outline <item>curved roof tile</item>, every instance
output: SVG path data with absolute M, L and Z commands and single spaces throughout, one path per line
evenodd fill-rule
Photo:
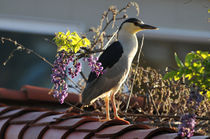
M 168 128 L 151 128 L 147 126 L 143 125 L 129 125 L 122 121 L 117 120 L 113 120 L 105 122 L 101 122 L 96 116 L 86 116 L 89 114 L 70 113 L 60 112 L 56 112 L 51 110 L 40 108 L 25 107 L 11 106 L 0 104 L 0 138 L 5 139 L 14 139 L 18 138 L 29 139 L 61 139 L 70 139 L 75 138 L 80 139 L 85 138 L 89 139 L 90 138 L 95 139 L 99 138 L 103 138 L 134 139 L 132 138 L 141 139 L 148 139 L 152 138 L 157 139 L 174 138 L 178 136 L 175 130 Z M 26 98 L 31 99 L 36 99 L 36 97 L 31 97 L 36 94 L 35 92 L 39 92 L 43 91 L 42 89 L 30 86 L 25 86 L 26 90 L 30 92 L 29 94 L 29 96 L 27 92 Z M 198 138 L 200 139 L 207 138 L 207 136 L 195 136 L 191 138 Z M 78 95 L 74 101 L 70 98 L 73 102 L 79 101 Z M 5 89 L 0 89 L 0 93 L 2 93 L 1 91 Z M 33 95 L 30 94 L 31 92 Z

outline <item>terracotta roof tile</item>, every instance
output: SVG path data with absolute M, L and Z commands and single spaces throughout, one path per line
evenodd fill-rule
M 95 134 L 95 136 L 100 138 L 103 137 L 115 137 L 119 136 L 124 133 L 132 130 L 139 129 L 144 129 L 145 127 L 147 128 L 146 126 L 136 125 L 113 125 L 115 126 L 111 126 L 100 131 Z
M 22 93 L 23 92 L 26 93 L 28 101 L 29 100 L 45 101 L 59 102 L 54 98 L 52 97 L 54 96 L 49 95 L 49 93 L 50 89 L 38 87 L 29 85 L 26 85 L 21 88 Z M 80 102 L 81 102 L 81 96 L 77 94 L 73 93 L 69 93 L 67 99 L 66 97 L 66 101 L 71 102 L 73 104 Z
M 64 120 L 56 124 L 54 124 L 50 127 L 53 128 L 57 128 L 61 129 L 59 128 L 65 129 L 63 128 L 68 129 L 73 129 L 84 123 L 91 121 L 98 121 L 99 119 L 91 117 L 87 117 L 85 118 L 75 118 Z
M 13 124 L 23 123 L 27 123 L 36 121 L 36 120 L 41 118 L 42 117 L 46 117 L 44 116 L 52 114 L 55 112 L 42 111 L 40 112 L 30 112 L 22 115 L 16 118 L 13 119 L 13 121 L 12 119 L 10 123 Z
M 119 132 L 123 132 L 123 129 L 125 129 L 131 125 L 114 125 L 116 126 L 112 126 L 104 129 L 95 134 L 95 136 L 100 138 L 103 137 L 111 137 L 116 136 Z
M 62 137 L 67 131 L 66 129 L 58 129 L 50 128 L 52 129 L 48 129 L 44 134 L 42 137 L 44 139 L 61 139 Z
M 27 99 L 35 100 L 44 101 L 48 100 L 51 101 L 55 101 L 55 100 L 52 96 L 47 93 L 45 93 L 50 91 L 50 89 L 38 87 L 29 85 L 26 85 L 22 87 L 21 90 L 21 91 L 26 93 L 27 95 Z
M 23 108 L 21 107 L 7 106 L 0 103 L 0 138 L 4 139 L 13 139 L 18 138 L 29 139 L 44 139 L 65 138 L 69 139 L 74 138 L 80 139 L 85 138 L 89 139 L 90 138 L 94 139 L 99 138 L 110 138 L 129 139 L 134 138 L 138 139 L 149 138 L 160 139 L 169 138 L 173 138 L 177 136 L 177 133 L 173 130 L 169 128 L 150 128 L 144 125 L 129 125 L 122 121 L 117 120 L 113 120 L 105 122 L 100 122 L 97 116 L 84 116 L 88 114 L 69 113 L 61 112 L 56 112 L 45 109 L 28 107 Z M 25 86 L 26 98 L 35 100 L 41 98 L 33 95 L 38 94 L 43 90 L 35 87 Z M 193 139 L 202 138 L 206 138 L 206 136 L 194 136 Z M 43 91 L 48 95 L 48 91 Z M 139 120 L 143 121 L 146 119 L 141 119 Z M 77 96 L 76 102 L 79 97 Z
M 13 117 L 22 113 L 23 111 L 23 109 L 13 109 L 15 110 L 11 110 L 4 113 L 0 115 L 0 119 L 6 118 L 9 117 Z
M 38 101 L 53 102 L 60 103 L 57 100 L 50 95 L 49 94 L 50 89 L 46 88 L 39 87 L 28 85 L 23 85 L 20 90 L 14 90 L 2 88 L 0 88 L 0 99 L 10 100 L 21 101 L 31 101 L 29 100 Z M 65 99 L 70 103 L 75 104 L 81 102 L 81 96 L 77 94 L 73 93 L 69 93 L 67 98 Z
M 88 122 L 83 124 L 76 128 L 77 131 L 90 131 L 94 132 L 99 131 L 105 128 L 106 127 L 116 125 L 123 125 L 128 124 L 124 121 L 116 120 L 109 120 L 111 121 L 103 122 Z
M 53 123 L 57 121 L 58 118 L 60 118 L 65 115 L 64 113 L 60 113 L 60 114 L 51 115 L 43 118 L 34 123 L 33 125 L 48 125 L 49 123 Z
M 64 138 L 69 139 L 81 139 L 88 138 L 92 135 L 88 135 L 91 133 L 87 132 L 80 132 L 76 131 L 69 134 L 69 135 Z
M 16 138 L 20 136 L 21 132 L 21 131 L 25 126 L 25 124 L 20 124 L 22 125 L 18 124 L 20 125 L 9 125 L 6 130 L 5 133 L 5 138 L 10 139 L 14 138 L 15 136 Z
M 24 101 L 26 100 L 26 94 L 24 92 L 20 91 L 12 90 L 10 89 L 0 88 L 0 98 L 5 99 L 19 100 Z
M 169 134 L 163 134 L 153 137 L 153 139 L 158 139 L 169 138 L 173 138 L 177 137 L 177 133 L 171 133 Z
M 174 133 L 175 131 L 169 128 L 154 128 L 150 129 L 145 129 L 139 130 L 135 130 L 125 133 L 118 138 L 130 138 L 132 136 L 134 138 L 139 138 L 139 137 L 143 139 L 146 138 L 144 139 L 149 139 L 156 136 L 161 134 Z M 177 133 L 176 134 L 177 136 Z
M 34 126 L 36 125 L 31 125 L 30 127 L 26 129 L 23 135 L 23 138 L 26 139 L 37 139 L 42 137 L 48 129 L 49 127 L 46 125 L 38 125 Z
M 8 125 L 9 125 L 9 120 L 11 119 L 8 118 L 4 118 L 6 119 L 1 119 L 0 122 L 0 138 L 3 138 L 4 136 L 5 131 Z
M 2 106 L 4 107 L 0 107 L 0 115 L 14 109 L 16 108 L 14 107 Z
M 128 125 L 122 121 L 113 120 L 106 122 L 100 122 L 96 117 L 92 116 L 84 116 L 78 115 L 78 117 L 73 114 L 69 114 L 54 112 L 48 110 L 29 108 L 23 108 L 19 107 L 21 108 L 11 109 L 11 110 L 1 114 L 0 125 L 0 138 L 28 138 L 32 139 L 41 138 L 45 139 L 54 138 L 79 138 L 77 139 L 84 138 L 127 138 L 125 139 L 134 138 L 140 139 L 143 138 L 154 138 L 158 139 L 165 138 L 173 138 L 177 135 L 173 129 L 167 128 L 156 128 L 148 129 L 148 126 L 140 125 Z M 4 108 L 0 107 L 3 112 L 11 107 Z M 196 138 L 204 138 L 204 136 L 196 136 Z
M 172 133 L 168 134 L 163 134 L 153 137 L 153 139 L 175 139 L 173 138 L 177 137 L 177 133 Z M 209 137 L 207 136 L 194 136 L 189 139 L 206 139 Z

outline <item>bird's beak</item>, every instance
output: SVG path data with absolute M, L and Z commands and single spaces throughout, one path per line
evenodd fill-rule
M 139 27 L 142 27 L 140 28 L 146 30 L 147 29 L 154 30 L 158 30 L 159 28 L 149 25 L 145 24 L 139 24 Z

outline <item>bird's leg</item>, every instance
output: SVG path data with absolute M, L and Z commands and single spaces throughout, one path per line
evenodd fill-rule
M 122 118 L 119 117 L 117 113 L 117 110 L 115 102 L 115 93 L 111 93 L 111 100 L 113 108 L 114 114 L 114 119 L 120 120 L 126 122 L 128 124 L 129 124 L 131 123 L 127 121 Z
M 112 119 L 110 119 L 109 108 L 109 96 L 108 94 L 105 98 L 106 112 L 106 118 L 99 121 L 108 121 Z
M 117 110 L 115 102 L 115 96 L 113 92 L 111 95 L 111 101 L 113 108 L 114 113 L 114 117 L 115 119 L 120 117 L 118 115 L 117 113 Z

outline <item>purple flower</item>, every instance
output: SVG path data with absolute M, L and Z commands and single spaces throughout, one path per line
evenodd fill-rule
M 91 71 L 96 73 L 97 77 L 101 74 L 103 74 L 103 70 L 102 63 L 100 62 L 98 62 L 98 58 L 96 56 L 95 58 L 91 55 L 90 57 L 86 59 L 87 58 L 82 59 L 85 61 L 88 61 L 88 65 L 91 67 Z
M 78 75 L 81 71 L 82 67 L 82 64 L 76 61 L 74 62 L 74 66 L 68 69 L 70 71 L 68 72 L 71 77 L 72 78 L 73 78 Z
M 204 98 L 201 94 L 200 94 L 198 89 L 191 91 L 190 94 L 188 101 L 187 99 L 187 104 L 192 104 L 193 100 L 195 102 L 193 106 L 192 105 L 193 109 L 197 109 Z
M 195 124 L 196 124 L 195 119 L 196 119 L 196 115 L 194 114 L 186 114 L 181 117 L 181 124 L 179 126 L 179 130 L 178 135 L 182 136 L 183 137 L 189 137 L 193 136 Z M 187 101 L 187 103 L 190 109 L 195 110 L 199 107 L 200 103 L 202 102 L 204 98 L 200 93 L 198 88 L 192 87 L 191 90 L 190 95 Z
M 178 128 L 179 129 L 178 134 L 179 136 L 183 137 L 187 137 L 191 138 L 189 137 L 193 136 L 195 124 L 196 124 L 195 119 L 196 119 L 196 115 L 194 114 L 186 114 L 182 116 L 181 119 L 181 123 Z
M 66 70 L 69 63 L 70 62 L 72 61 L 72 56 L 68 56 L 66 52 L 64 51 L 59 51 L 56 56 L 52 70 L 52 72 L 51 76 L 52 80 L 51 80 L 54 85 L 54 89 L 53 96 L 58 99 L 61 104 L 65 101 L 64 100 L 67 96 L 68 95 L 67 90 L 68 89 L 67 85 L 65 81 L 66 76 L 67 78 Z

